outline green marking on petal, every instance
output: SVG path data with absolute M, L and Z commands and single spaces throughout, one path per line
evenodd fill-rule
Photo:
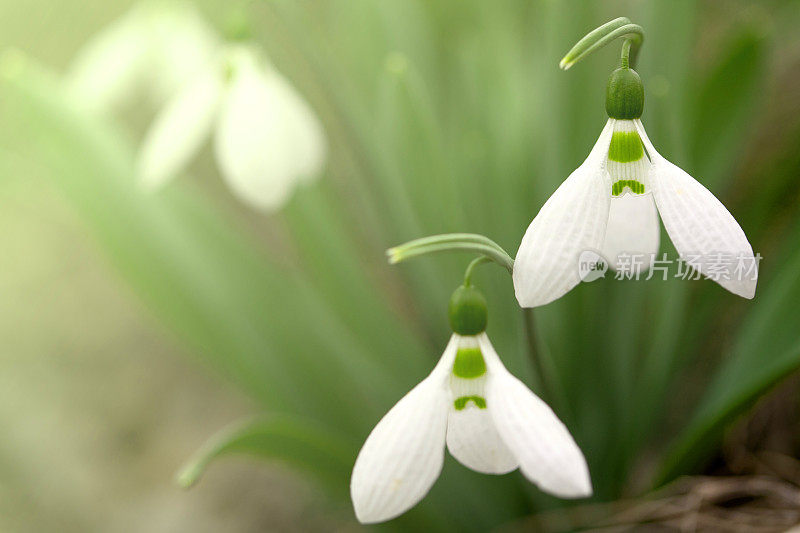
M 620 196 L 626 187 L 630 188 L 631 191 L 636 194 L 644 194 L 645 190 L 645 185 L 637 180 L 620 180 L 612 184 L 612 196 Z
M 462 348 L 458 349 L 452 371 L 455 376 L 466 379 L 473 379 L 481 376 L 486 373 L 486 365 L 479 348 Z
M 639 160 L 644 156 L 643 144 L 637 131 L 618 131 L 613 133 L 609 148 L 609 152 L 608 156 L 610 160 L 622 163 L 634 162 Z
M 478 408 L 482 409 L 486 409 L 486 401 L 483 397 L 475 395 L 465 396 L 460 397 L 454 401 L 454 405 L 456 410 L 463 410 L 466 406 L 469 401 L 472 401 Z

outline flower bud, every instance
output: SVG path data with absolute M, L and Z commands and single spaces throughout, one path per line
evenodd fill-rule
M 632 69 L 623 67 L 612 72 L 608 82 L 606 94 L 606 110 L 609 117 L 615 119 L 623 119 L 627 120 L 640 118 L 643 112 L 644 100 L 644 89 L 639 75 Z
M 462 286 L 455 290 L 450 300 L 449 307 L 449 319 L 453 331 L 460 335 L 476 335 L 485 331 L 488 319 L 487 303 L 485 298 L 481 292 L 472 286 Z

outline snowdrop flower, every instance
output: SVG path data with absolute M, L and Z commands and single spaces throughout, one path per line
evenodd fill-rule
M 274 210 L 283 205 L 296 185 L 319 175 L 325 157 L 326 145 L 322 128 L 313 111 L 287 80 L 261 57 L 253 47 L 244 45 L 231 45 L 202 73 L 187 83 L 166 105 L 158 115 L 145 137 L 139 160 L 139 175 L 142 185 L 148 189 L 157 189 L 185 168 L 213 133 L 214 154 L 222 175 L 234 193 L 243 201 L 261 210 Z
M 519 468 L 525 477 L 545 491 L 563 498 L 587 497 L 592 491 L 588 469 L 584 457 L 565 426 L 545 403 L 506 370 L 485 333 L 487 315 L 485 298 L 472 286 L 462 286 L 454 294 L 450 306 L 450 319 L 454 332 L 440 360 L 430 375 L 415 387 L 388 412 L 373 430 L 358 455 L 351 478 L 351 496 L 357 518 L 363 523 L 382 522 L 398 516 L 412 507 L 424 497 L 439 476 L 443 465 L 445 446 L 460 463 L 476 471 L 488 474 L 504 474 Z
M 607 90 L 606 108 L 609 119 L 598 140 L 585 162 L 569 176 L 543 206 L 528 228 L 515 259 L 513 275 L 516 296 L 520 305 L 526 307 L 540 306 L 556 300 L 580 282 L 578 264 L 580 254 L 587 250 L 599 251 L 613 267 L 619 267 L 617 260 L 625 254 L 643 256 L 645 270 L 659 250 L 659 214 L 672 241 L 684 261 L 731 292 L 746 298 L 753 298 L 756 286 L 757 266 L 751 246 L 739 224 L 717 198 L 695 179 L 660 155 L 649 139 L 640 120 L 644 101 L 644 91 L 638 75 L 632 69 L 623 67 L 613 72 Z
M 110 113 L 130 103 L 137 95 L 142 94 L 159 106 L 188 79 L 195 77 L 214 57 L 220 45 L 215 33 L 191 6 L 181 3 L 154 2 L 139 3 L 88 41 L 78 53 L 66 76 L 66 85 L 71 94 L 85 108 L 96 113 Z

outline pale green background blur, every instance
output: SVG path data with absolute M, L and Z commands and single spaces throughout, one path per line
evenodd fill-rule
M 191 359 L 147 313 L 111 269 L 70 208 L 40 181 L 32 181 L 23 176 L 2 176 L 0 186 L 0 358 L 0 532 L 84 532 L 269 531 L 326 530 L 332 524 L 345 524 L 353 518 L 323 508 L 312 485 L 289 469 L 238 458 L 209 473 L 207 481 L 190 491 L 180 490 L 172 480 L 180 464 L 215 431 L 241 416 L 258 411 L 253 403 Z M 81 45 L 95 32 L 121 14 L 133 2 L 69 0 L 1 1 L 0 6 L 0 50 L 13 45 L 49 65 L 62 69 Z

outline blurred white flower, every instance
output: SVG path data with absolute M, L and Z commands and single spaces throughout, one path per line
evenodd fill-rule
M 186 82 L 207 67 L 217 53 L 220 43 L 215 31 L 208 26 L 194 8 L 185 3 L 152 1 L 138 4 L 87 42 L 77 55 L 66 75 L 67 87 L 77 101 L 91 111 L 102 113 L 112 112 L 129 103 L 138 95 L 143 94 L 159 106 Z
M 659 248 L 659 213 L 670 237 L 680 255 L 688 264 L 733 293 L 746 298 L 754 297 L 757 278 L 757 264 L 751 246 L 739 224 L 719 200 L 700 183 L 658 153 L 650 141 L 639 118 L 630 120 L 610 118 L 586 161 L 567 178 L 541 209 L 528 228 L 515 259 L 513 275 L 516 296 L 521 307 L 533 307 L 543 305 L 559 298 L 580 282 L 578 265 L 580 254 L 588 250 L 601 251 L 613 268 L 617 260 L 625 254 L 639 254 L 652 261 Z
M 214 154 L 222 175 L 239 198 L 259 209 L 272 210 L 281 207 L 297 184 L 315 177 L 320 173 L 326 155 L 326 142 L 320 122 L 309 106 L 285 78 L 262 58 L 252 46 L 230 45 L 207 69 L 184 86 L 160 111 L 145 138 L 139 158 L 139 174 L 142 185 L 151 190 L 160 187 L 182 170 L 197 153 L 213 132 Z
M 374 523 L 389 520 L 407 511 L 425 496 L 440 474 L 443 465 L 445 444 L 453 456 L 465 466 L 481 473 L 504 474 L 519 468 L 525 477 L 545 491 L 563 498 L 587 497 L 592 493 L 589 471 L 583 455 L 566 428 L 549 407 L 504 367 L 485 333 L 474 335 L 453 334 L 439 362 L 430 375 L 415 387 L 388 412 L 373 430 L 358 455 L 351 478 L 351 496 L 357 518 L 363 523 Z

